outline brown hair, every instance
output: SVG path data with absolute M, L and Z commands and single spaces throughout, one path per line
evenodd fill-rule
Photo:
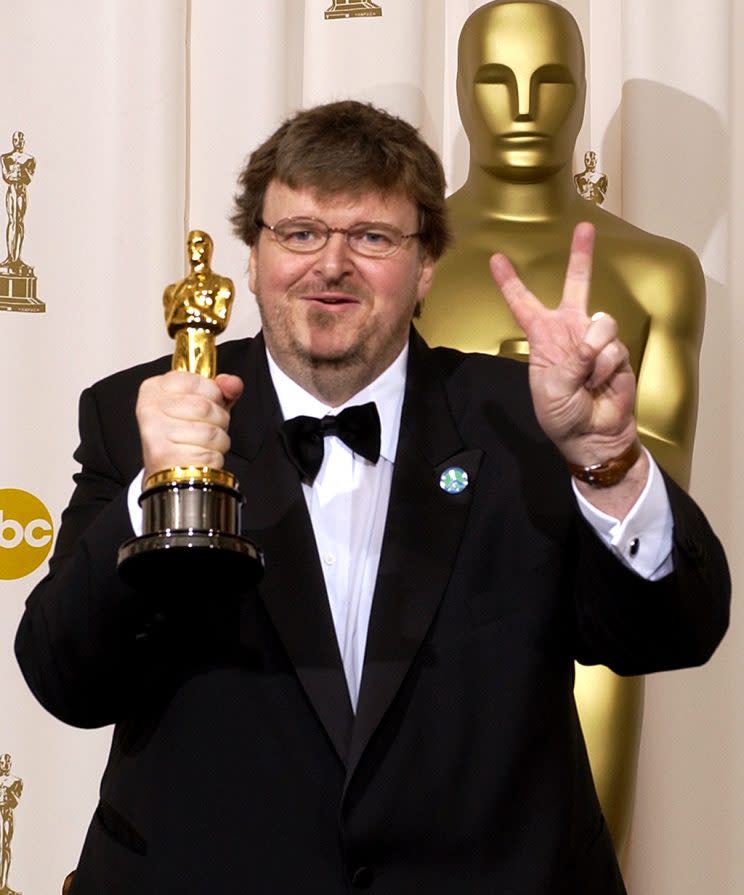
M 427 254 L 435 260 L 443 254 L 451 239 L 444 198 L 445 178 L 439 158 L 409 123 L 369 104 L 347 100 L 318 106 L 295 114 L 251 154 L 238 180 L 239 191 L 235 197 L 236 211 L 231 219 L 236 234 L 250 247 L 258 238 L 265 191 L 270 181 L 277 180 L 294 189 L 309 188 L 320 193 L 359 195 L 365 192 L 402 193 L 418 206 L 420 242 Z

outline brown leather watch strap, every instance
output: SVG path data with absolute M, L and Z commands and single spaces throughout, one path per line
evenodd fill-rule
M 622 454 L 605 462 L 586 467 L 570 463 L 568 465 L 572 475 L 579 480 L 597 488 L 606 488 L 618 484 L 625 476 L 630 468 L 634 465 L 641 455 L 641 443 L 637 437 Z

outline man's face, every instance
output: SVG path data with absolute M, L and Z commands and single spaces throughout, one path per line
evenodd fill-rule
M 25 138 L 23 132 L 16 132 L 13 134 L 12 141 L 14 150 L 18 151 L 22 151 L 24 147 L 25 143 Z
M 583 51 L 578 33 L 565 10 L 539 3 L 505 3 L 477 13 L 463 31 L 459 48 L 458 95 L 461 117 L 470 140 L 472 158 L 475 163 L 508 179 L 538 180 L 553 174 L 571 160 L 574 143 L 582 120 L 584 97 Z
M 4 754 L 0 756 L 0 775 L 6 775 L 10 771 L 11 765 L 11 759 L 9 754 Z
M 395 254 L 387 257 L 368 257 L 353 253 L 342 234 L 333 232 L 324 248 L 311 254 L 296 254 L 282 247 L 266 229 L 262 229 L 249 262 L 250 288 L 257 296 L 266 342 L 273 359 L 291 376 L 299 369 L 305 371 L 324 367 L 340 369 L 353 367 L 370 369 L 370 382 L 393 361 L 406 342 L 414 309 L 430 286 L 433 262 L 422 251 L 417 239 L 405 239 Z M 262 212 L 263 222 L 272 226 L 287 218 L 316 218 L 335 228 L 348 228 L 361 222 L 388 223 L 407 235 L 418 231 L 417 209 L 410 200 L 399 194 L 385 196 L 373 193 L 355 197 L 347 195 L 320 196 L 307 189 L 294 190 L 278 180 L 269 183 Z

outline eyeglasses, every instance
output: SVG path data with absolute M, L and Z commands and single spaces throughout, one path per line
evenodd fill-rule
M 404 240 L 420 237 L 420 233 L 404 234 L 392 225 L 375 222 L 361 222 L 349 228 L 338 228 L 330 227 L 323 221 L 310 218 L 289 218 L 280 221 L 272 226 L 259 219 L 259 226 L 270 231 L 278 243 L 284 248 L 294 253 L 307 254 L 318 252 L 326 245 L 332 233 L 342 233 L 350 249 L 356 253 L 368 257 L 388 257 L 397 252 Z

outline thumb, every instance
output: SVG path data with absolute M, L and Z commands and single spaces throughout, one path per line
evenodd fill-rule
M 564 376 L 575 386 L 586 385 L 594 371 L 598 351 L 589 343 L 583 341 L 576 346 L 576 350 L 566 356 L 563 366 Z
M 618 335 L 618 329 L 616 321 L 609 315 L 603 312 L 597 312 L 592 317 L 582 339 L 576 346 L 575 351 L 567 355 L 564 366 L 567 374 L 577 384 L 587 384 L 594 374 L 597 367 L 598 360 L 602 354 Z
M 614 318 L 604 312 L 597 312 L 591 318 L 582 340 L 577 347 L 574 361 L 578 377 L 584 372 L 586 382 L 594 376 L 600 362 L 604 359 L 602 366 L 606 367 L 608 360 L 614 359 L 608 353 L 618 335 L 618 325 Z
M 214 381 L 219 388 L 222 394 L 226 409 L 230 410 L 242 394 L 244 389 L 243 381 L 236 375 L 223 373 L 216 376 Z

